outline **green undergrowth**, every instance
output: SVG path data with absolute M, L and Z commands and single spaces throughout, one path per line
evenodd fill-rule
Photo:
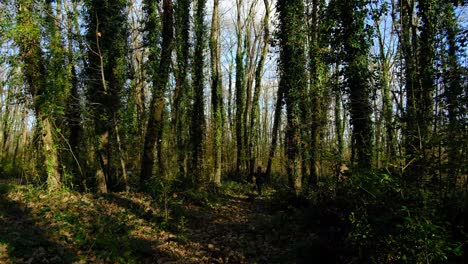
M 444 196 L 443 191 L 435 186 L 422 184 L 420 185 L 408 183 L 397 177 L 385 174 L 354 175 L 340 190 L 338 199 L 342 199 L 342 203 L 347 209 L 348 213 L 347 220 L 349 227 L 347 231 L 347 240 L 357 254 L 358 259 L 368 259 L 375 263 L 393 263 L 397 262 L 410 263 L 433 263 L 458 262 L 462 253 L 462 244 L 467 240 L 462 231 L 461 215 L 463 211 L 463 193 L 452 193 L 452 197 Z
M 181 263 L 197 263 L 231 259 L 232 263 L 306 263 L 319 259 L 324 263 L 457 263 L 461 261 L 462 244 L 468 239 L 462 230 L 463 222 L 464 195 L 460 192 L 445 193 L 432 186 L 415 186 L 389 174 L 357 174 L 338 184 L 331 180 L 321 181 L 318 187 L 298 195 L 285 188 L 265 186 L 262 197 L 257 195 L 253 185 L 248 183 L 228 182 L 217 188 L 186 189 L 178 188 L 166 182 L 153 183 L 148 193 L 113 193 L 104 195 L 86 194 L 65 190 L 50 192 L 40 187 L 18 185 L 0 181 L 0 263 L 94 263 L 153 263 L 158 259 L 177 260 Z
M 72 261 L 80 261 L 84 263 L 140 263 L 145 254 L 151 252 L 152 239 L 158 237 L 160 218 L 157 210 L 146 196 L 137 194 L 116 194 L 99 196 L 88 194 L 82 194 L 63 190 L 48 192 L 40 188 L 29 186 L 12 186 L 1 184 L 0 190 L 3 194 L 2 203 L 2 222 L 9 226 L 2 226 L 0 234 L 0 242 L 7 245 L 11 259 L 19 263 L 27 262 L 34 263 L 41 263 L 47 260 L 55 259 L 57 263 Z
M 411 185 L 405 183 L 400 179 L 387 174 L 368 174 L 366 175 L 354 175 L 347 181 L 336 186 L 322 183 L 318 188 L 298 196 L 286 191 L 278 191 L 272 199 L 271 206 L 273 217 L 267 224 L 269 229 L 280 229 L 284 232 L 297 233 L 297 238 L 290 244 L 291 255 L 300 260 L 314 259 L 318 257 L 332 263 L 460 263 L 462 255 L 462 246 L 468 238 L 463 232 L 463 193 L 453 193 L 444 198 L 436 188 Z

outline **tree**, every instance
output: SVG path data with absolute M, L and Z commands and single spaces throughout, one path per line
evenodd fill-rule
M 108 181 L 112 181 L 113 172 L 115 169 L 112 164 L 112 137 L 116 131 L 117 114 L 121 104 L 120 99 L 120 94 L 125 84 L 126 78 L 125 71 L 126 73 L 127 31 L 127 15 L 126 10 L 127 4 L 127 0 L 121 0 L 109 2 L 105 0 L 87 2 L 87 8 L 86 21 L 88 27 L 86 37 L 88 45 L 88 63 L 86 68 L 86 72 L 89 80 L 87 86 L 88 100 L 93 113 L 94 131 L 96 138 L 96 156 L 99 163 L 96 170 L 97 187 L 99 192 L 106 193 L 108 189 Z
M 371 119 L 370 118 L 372 111 L 370 103 L 370 73 L 368 63 L 369 50 L 371 45 L 369 28 L 365 24 L 365 20 L 368 13 L 366 0 L 347 0 L 338 2 L 338 9 L 341 26 L 340 39 L 343 51 L 342 56 L 345 63 L 344 74 L 349 94 L 350 102 L 350 110 L 352 129 L 352 145 L 357 154 L 358 168 L 365 171 L 372 168 L 373 146 L 372 142 L 373 134 Z
M 377 64 L 378 68 L 376 72 L 378 77 L 377 84 L 381 91 L 382 97 L 382 107 L 381 109 L 385 132 L 382 138 L 384 142 L 384 154 L 385 156 L 384 165 L 392 164 L 396 158 L 395 133 L 393 114 L 393 103 L 390 92 L 392 79 L 392 68 L 394 64 L 395 56 L 395 49 L 396 45 L 395 40 L 395 34 L 390 26 L 386 16 L 389 7 L 387 2 L 383 1 L 382 3 L 377 2 L 375 7 L 372 11 L 372 16 L 374 20 L 374 26 L 377 36 L 378 45 Z M 376 131 L 376 138 L 380 134 Z M 376 161 L 378 164 L 378 157 Z M 380 152 L 376 150 L 377 153 Z
M 244 149 L 243 130 L 244 132 L 243 125 L 244 123 L 243 116 L 245 105 L 245 80 L 244 57 L 244 50 L 241 45 L 242 41 L 242 35 L 243 27 L 241 19 L 241 9 L 243 0 L 236 0 L 237 13 L 236 28 L 237 43 L 235 63 L 236 65 L 235 90 L 236 90 L 235 99 L 236 110 L 235 115 L 236 144 L 237 151 L 236 162 L 236 174 L 239 178 L 241 172 L 242 160 Z
M 270 31 L 269 27 L 270 19 L 270 4 L 268 0 L 264 0 L 265 11 L 265 15 L 263 19 L 263 41 L 262 39 L 263 44 L 262 49 L 255 72 L 255 82 L 254 95 L 253 97 L 250 124 L 251 133 L 250 131 L 250 139 L 251 141 L 249 145 L 250 151 L 250 174 L 253 175 L 255 162 L 255 156 L 253 153 L 252 148 L 260 143 L 259 141 L 260 127 L 259 116 L 260 118 L 260 108 L 259 103 L 262 84 L 262 80 L 265 63 L 268 54 L 270 38 Z
M 306 79 L 306 70 L 304 26 L 305 25 L 304 10 L 304 4 L 302 0 L 279 0 L 276 5 L 279 18 L 279 24 L 278 35 L 280 51 L 279 68 L 280 81 L 279 85 L 284 92 L 287 112 L 286 142 L 285 144 L 287 160 L 287 171 L 289 187 L 293 190 L 300 191 L 302 182 L 302 156 L 301 119 L 301 102 L 307 82 Z
M 422 23 L 419 41 L 418 60 L 418 69 L 417 100 L 418 104 L 417 109 L 416 123 L 418 124 L 418 134 L 420 138 L 420 149 L 416 151 L 420 154 L 421 159 L 417 158 L 416 162 L 412 168 L 412 172 L 419 178 L 427 173 L 429 157 L 432 146 L 431 139 L 432 126 L 434 118 L 433 112 L 434 110 L 434 103 L 433 96 L 435 89 L 435 67 L 434 63 L 435 59 L 435 46 L 438 15 L 438 1 L 432 0 L 420 0 L 418 6 L 418 13 L 421 18 Z
M 242 137 L 242 144 L 244 148 L 242 154 L 242 159 L 245 168 L 245 172 L 252 176 L 254 173 L 254 164 L 251 162 L 253 154 L 252 133 L 255 129 L 250 126 L 251 114 L 254 107 L 252 97 L 254 77 L 256 71 L 257 49 L 259 49 L 259 43 L 260 35 L 256 29 L 255 16 L 255 12 L 258 1 L 255 0 L 251 2 L 247 16 L 244 23 L 244 32 L 245 30 L 243 46 L 245 57 L 244 71 L 245 97 L 245 103 L 243 112 Z
M 204 58 L 206 28 L 204 20 L 206 0 L 198 0 L 196 4 L 194 24 L 195 38 L 195 43 L 193 74 L 193 88 L 194 94 L 192 112 L 192 127 L 191 135 L 192 153 L 191 168 L 193 175 L 193 183 L 199 185 L 204 182 L 202 178 L 203 150 L 203 146 L 205 135 L 206 123 L 205 119 L 204 92 L 204 64 L 205 56 Z
M 325 85 L 327 70 L 327 66 L 324 60 L 324 52 L 327 44 L 324 40 L 324 22 L 322 22 L 324 19 L 325 1 L 313 0 L 311 4 L 309 34 L 309 70 L 311 106 L 310 147 L 309 146 L 310 158 L 310 165 L 311 169 L 309 182 L 312 186 L 316 186 L 320 172 L 321 133 L 326 123 L 326 109 L 325 100 L 326 92 Z M 307 120 L 303 120 L 307 124 Z
M 435 29 L 436 25 L 437 1 L 428 1 L 422 0 L 418 2 L 416 14 L 416 2 L 415 0 L 400 3 L 400 44 L 403 56 L 405 81 L 406 103 L 405 122 L 406 126 L 405 143 L 405 147 L 407 159 L 407 178 L 411 181 L 416 181 L 421 179 L 426 173 L 428 158 L 430 147 L 430 138 L 433 116 L 433 93 L 435 85 L 434 80 L 434 62 L 435 52 L 434 48 L 436 33 Z M 416 25 L 415 20 L 421 18 L 421 26 Z
M 187 147 L 189 138 L 188 132 L 189 134 L 188 116 L 190 105 L 190 88 L 188 79 L 190 55 L 190 9 L 191 0 L 177 0 L 175 7 L 175 49 L 177 61 L 177 67 L 175 71 L 176 85 L 174 95 L 174 99 L 172 115 L 173 127 L 175 137 L 179 167 L 179 173 L 184 179 L 187 175 L 187 159 L 189 148 Z
M 457 181 L 460 170 L 460 165 L 464 163 L 462 157 L 462 149 L 459 145 L 463 138 L 467 134 L 463 130 L 463 99 L 462 70 L 459 64 L 458 55 L 460 51 L 460 47 L 457 41 L 457 35 L 460 31 L 456 22 L 453 5 L 450 3 L 444 3 L 442 8 L 443 12 L 442 28 L 447 39 L 447 65 L 444 72 L 444 85 L 446 90 L 444 96 L 447 105 L 448 115 L 447 145 L 448 159 L 447 163 L 448 168 L 449 186 L 451 190 L 455 189 L 457 185 Z
M 213 181 L 216 186 L 220 186 L 221 182 L 222 164 L 222 148 L 221 150 L 223 136 L 222 133 L 224 120 L 223 116 L 224 110 L 223 103 L 222 90 L 221 61 L 220 54 L 221 56 L 219 38 L 220 34 L 219 11 L 219 0 L 214 0 L 210 41 L 211 67 L 211 101 L 212 107 L 213 141 L 214 168 L 215 170 L 213 178 Z
M 33 101 L 33 108 L 37 123 L 37 132 L 40 136 L 43 149 L 44 160 L 47 176 L 47 183 L 50 190 L 58 189 L 61 185 L 62 181 L 60 171 L 60 167 L 56 140 L 53 133 L 55 129 L 52 113 L 58 109 L 54 108 L 54 90 L 43 77 L 47 75 L 46 63 L 41 45 L 41 27 L 40 14 L 36 11 L 41 9 L 31 0 L 25 0 L 17 3 L 17 24 L 16 33 L 14 37 L 15 41 L 19 48 L 19 55 L 22 61 L 22 73 L 28 88 L 27 90 Z
M 79 92 L 79 83 L 78 68 L 77 64 L 80 62 L 75 58 L 74 43 L 74 28 L 76 28 L 78 24 L 78 15 L 68 2 L 67 0 L 64 3 L 66 14 L 66 35 L 67 41 L 66 46 L 67 52 L 66 56 L 69 64 L 67 68 L 70 72 L 69 81 L 70 89 L 66 101 L 65 113 L 66 119 L 66 125 L 68 128 L 68 133 L 67 140 L 70 146 L 71 155 L 72 157 L 70 163 L 71 172 L 74 176 L 74 181 L 78 186 L 86 188 L 85 183 L 84 173 L 80 164 L 83 161 L 80 146 L 82 146 L 81 142 L 83 138 L 83 131 L 81 113 L 81 98 Z M 79 53 L 84 52 L 82 45 L 81 43 Z
M 163 119 L 163 115 L 165 104 L 165 93 L 167 84 L 169 80 L 169 72 L 172 59 L 172 44 L 174 36 L 173 29 L 173 6 L 171 0 L 163 0 L 163 12 L 162 19 L 163 23 L 162 36 L 162 42 L 159 66 L 153 60 L 152 67 L 152 80 L 152 97 L 149 110 L 149 115 L 145 137 L 141 167 L 140 184 L 142 187 L 146 181 L 151 178 L 153 172 L 155 147 L 157 147 L 158 154 L 159 176 L 163 173 L 162 155 L 161 151 L 162 147 Z M 156 27 L 157 17 L 156 7 L 154 1 L 147 1 L 145 2 L 148 19 L 147 29 L 149 33 L 147 44 L 150 48 L 150 58 L 154 59 L 157 51 L 155 47 L 157 44 L 157 29 Z

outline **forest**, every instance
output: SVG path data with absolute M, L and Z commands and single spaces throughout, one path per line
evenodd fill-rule
M 0 263 L 396 263 L 468 263 L 468 13 L 466 0 L 10 0 L 1 0 L 0 5 Z

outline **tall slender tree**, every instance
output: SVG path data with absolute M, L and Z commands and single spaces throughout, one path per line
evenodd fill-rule
M 104 193 L 108 191 L 108 183 L 116 170 L 112 164 L 112 155 L 111 142 L 116 130 L 115 128 L 116 120 L 121 103 L 120 100 L 120 93 L 125 85 L 126 77 L 126 65 L 127 39 L 128 35 L 127 28 L 127 0 L 122 0 L 114 1 L 101 0 L 86 2 L 87 6 L 86 22 L 88 27 L 86 36 L 88 44 L 88 62 L 86 70 L 88 77 L 87 92 L 94 119 L 94 132 L 96 136 L 96 156 L 99 163 L 96 170 L 96 178 L 98 191 Z
M 220 32 L 219 9 L 219 0 L 214 0 L 211 31 L 210 38 L 211 69 L 211 101 L 212 107 L 213 141 L 214 169 L 215 170 L 212 181 L 218 186 L 221 184 L 222 162 L 222 152 L 223 126 L 224 121 L 223 114 L 224 112 L 222 90 L 221 61 L 220 40 L 219 42 Z
M 153 61 L 152 78 L 152 97 L 150 105 L 148 122 L 145 137 L 141 167 L 140 182 L 142 186 L 147 180 L 151 178 L 153 172 L 155 148 L 157 148 L 158 154 L 158 163 L 159 177 L 163 172 L 163 159 L 161 151 L 162 149 L 162 136 L 164 123 L 163 116 L 165 105 L 165 97 L 166 87 L 169 80 L 169 74 L 172 57 L 173 41 L 174 35 L 173 30 L 173 4 L 171 0 L 164 0 L 163 5 L 162 24 L 163 22 L 162 35 L 162 43 L 159 64 Z M 157 28 L 155 27 L 157 22 L 157 4 L 153 1 L 145 1 L 148 20 L 147 30 L 149 35 L 147 44 L 150 48 L 150 52 L 149 56 L 154 59 L 157 55 Z
M 235 103 L 236 107 L 235 118 L 236 142 L 237 153 L 236 160 L 236 173 L 238 177 L 240 176 L 243 159 L 244 148 L 243 131 L 244 131 L 243 126 L 244 123 L 243 116 L 245 105 L 245 83 L 244 50 L 242 44 L 242 33 L 244 27 L 241 20 L 241 15 L 243 0 L 236 0 L 237 13 L 236 28 L 237 43 L 235 63 L 236 65 L 235 88 Z
M 382 3 L 378 2 L 373 10 L 374 26 L 377 35 L 378 49 L 377 61 L 378 67 L 377 71 L 378 79 L 377 83 L 381 90 L 382 100 L 382 115 L 384 126 L 383 140 L 385 145 L 384 148 L 384 158 L 383 165 L 393 164 L 396 156 L 395 133 L 393 115 L 393 103 L 390 92 L 392 79 L 391 72 L 395 57 L 395 34 L 387 24 L 388 3 L 384 0 Z M 379 133 L 376 133 L 376 137 L 378 137 Z
M 323 34 L 324 34 L 323 26 L 324 20 L 325 1 L 314 0 L 311 2 L 309 34 L 309 76 L 311 104 L 311 108 L 310 150 L 310 178 L 309 182 L 312 186 L 316 186 L 320 172 L 321 135 L 326 121 L 325 88 L 326 75 L 327 71 L 327 66 L 324 60 L 324 51 L 326 48 L 327 43 L 324 42 Z M 305 119 L 306 124 L 309 123 Z
M 408 157 L 407 163 L 410 165 L 409 170 L 411 178 L 416 178 L 418 173 L 417 167 L 412 165 L 419 155 L 418 150 L 421 143 L 416 120 L 417 114 L 417 108 L 416 104 L 417 96 L 417 70 L 416 66 L 417 52 L 417 29 L 415 24 L 414 26 L 414 19 L 415 1 L 413 0 L 406 2 L 400 2 L 399 6 L 400 14 L 400 23 L 401 27 L 399 33 L 401 51 L 404 62 L 405 85 L 406 97 L 405 128 L 405 150 Z
M 204 152 L 203 147 L 205 136 L 206 123 L 205 118 L 204 86 L 204 70 L 205 60 L 204 53 L 206 44 L 206 40 L 205 36 L 206 32 L 206 27 L 204 21 L 205 14 L 206 0 L 197 0 L 195 11 L 194 27 L 195 34 L 193 76 L 193 88 L 194 92 L 192 112 L 192 129 L 191 133 L 192 155 L 191 165 L 193 176 L 193 183 L 200 185 L 205 180 L 202 179 L 203 157 Z
M 448 165 L 449 187 L 454 190 L 457 185 L 457 181 L 460 171 L 460 165 L 464 163 L 462 157 L 462 149 L 459 145 L 463 140 L 467 133 L 463 131 L 463 123 L 462 119 L 463 113 L 463 99 L 462 70 L 459 64 L 458 55 L 460 51 L 460 47 L 456 40 L 460 30 L 456 22 L 454 8 L 451 3 L 444 3 L 442 9 L 443 14 L 442 28 L 445 34 L 447 41 L 447 66 L 444 72 L 444 85 L 446 90 L 444 96 L 447 106 L 448 114 L 448 131 L 447 129 L 448 156 L 447 167 Z
M 270 21 L 270 4 L 268 0 L 264 0 L 265 11 L 265 15 L 263 19 L 263 41 L 262 39 L 263 44 L 260 56 L 255 73 L 255 81 L 254 94 L 252 104 L 252 108 L 250 118 L 250 139 L 251 141 L 249 145 L 250 151 L 250 173 L 253 174 L 253 170 L 255 162 L 256 157 L 252 150 L 256 145 L 257 147 L 259 143 L 260 129 L 260 106 L 259 104 L 261 88 L 262 88 L 262 80 L 264 68 L 268 53 L 270 43 L 270 29 L 269 25 Z
M 418 14 L 421 18 L 422 23 L 419 41 L 418 60 L 418 90 L 417 94 L 418 98 L 417 116 L 415 121 L 418 123 L 418 131 L 421 143 L 419 151 L 420 158 L 415 164 L 413 173 L 420 177 L 424 175 L 428 172 L 428 165 L 430 152 L 432 147 L 431 138 L 432 127 L 434 118 L 434 102 L 433 97 L 435 89 L 435 50 L 436 34 L 438 15 L 438 1 L 432 0 L 420 0 L 418 3 Z
M 74 180 L 76 185 L 86 189 L 84 173 L 80 164 L 83 162 L 80 145 L 83 137 L 83 131 L 81 113 L 81 100 L 79 92 L 79 86 L 78 65 L 79 61 L 76 59 L 74 45 L 76 39 L 74 36 L 74 25 L 78 23 L 78 15 L 73 10 L 67 0 L 64 4 L 66 15 L 66 36 L 67 41 L 66 45 L 68 62 L 69 64 L 68 69 L 70 72 L 70 90 L 66 100 L 65 115 L 67 120 L 66 124 L 68 128 L 68 135 L 67 139 L 70 146 L 71 155 L 73 158 L 70 165 L 71 173 L 75 175 Z M 80 54 L 85 51 L 83 50 L 79 49 Z
M 191 0 L 177 0 L 175 7 L 175 36 L 176 40 L 175 45 L 175 49 L 177 61 L 177 67 L 175 72 L 176 84 L 174 95 L 174 102 L 172 114 L 173 129 L 175 133 L 175 139 L 176 143 L 179 168 L 179 174 L 185 179 L 187 175 L 187 154 L 189 151 L 188 145 L 189 135 L 188 136 L 189 127 L 187 124 L 190 105 L 190 90 L 188 78 L 190 50 L 190 12 Z

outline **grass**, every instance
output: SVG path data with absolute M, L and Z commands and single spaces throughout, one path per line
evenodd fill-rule
M 387 179 L 375 174 L 375 178 L 355 179 L 335 190 L 327 184 L 307 194 L 296 196 L 286 190 L 274 191 L 267 187 L 263 196 L 257 196 L 251 185 L 243 183 L 227 182 L 219 189 L 212 191 L 166 189 L 162 192 L 155 192 L 150 195 L 141 193 L 113 193 L 104 195 L 86 194 L 65 190 L 50 192 L 38 187 L 18 185 L 0 181 L 0 263 L 153 263 L 157 262 L 194 263 L 306 263 L 314 258 L 329 263 L 361 262 L 372 259 L 377 263 L 390 263 L 394 260 L 404 263 L 416 263 L 421 257 L 434 260 L 452 259 L 459 260 L 459 245 L 448 234 L 448 228 L 438 208 L 444 208 L 442 204 L 423 202 L 433 200 L 433 194 L 423 192 L 419 196 L 399 198 L 400 184 L 395 180 Z M 425 254 L 415 254 L 422 251 L 417 248 L 426 248 Z M 414 248 L 417 252 L 407 251 Z

